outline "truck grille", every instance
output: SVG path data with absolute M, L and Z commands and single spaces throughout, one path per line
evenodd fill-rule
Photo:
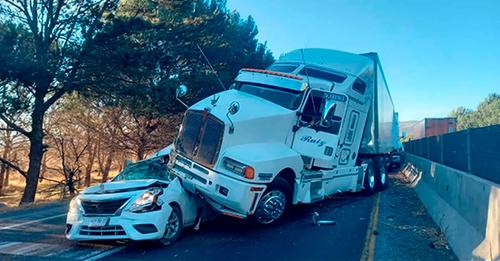
M 82 200 L 81 203 L 86 215 L 110 215 L 115 214 L 120 207 L 123 206 L 124 203 L 128 201 L 128 198 L 123 198 L 125 199 L 121 199 L 109 201 L 88 201 Z
M 182 124 L 182 128 L 177 140 L 176 147 L 179 153 L 207 167 L 213 167 L 217 158 L 220 148 L 224 131 L 224 123 L 206 111 L 195 111 L 191 110 L 187 112 Z

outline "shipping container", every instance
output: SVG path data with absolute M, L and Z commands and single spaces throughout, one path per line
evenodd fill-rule
M 426 137 L 439 135 L 454 132 L 456 131 L 457 119 L 452 117 L 447 117 L 449 118 L 426 118 L 424 121 L 425 128 L 424 131 L 424 136 Z

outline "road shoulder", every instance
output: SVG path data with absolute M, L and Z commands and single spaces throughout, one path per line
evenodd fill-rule
M 417 196 L 416 192 L 412 189 L 402 173 L 398 172 L 391 175 L 391 186 L 381 193 L 381 197 L 377 229 L 374 233 L 376 240 L 375 255 L 374 260 L 458 260 L 450 249 L 443 233 L 428 214 L 424 205 Z

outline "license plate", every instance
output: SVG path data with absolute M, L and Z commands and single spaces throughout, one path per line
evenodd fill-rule
M 91 217 L 93 218 L 89 218 L 88 223 L 90 227 L 101 227 L 106 225 L 109 219 L 108 217 Z

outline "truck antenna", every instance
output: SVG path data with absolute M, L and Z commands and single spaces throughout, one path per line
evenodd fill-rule
M 310 88 L 310 81 L 308 71 L 308 69 L 306 65 L 306 62 L 304 54 L 302 47 L 300 50 L 301 52 L 302 60 L 304 64 L 304 69 L 303 69 L 306 75 L 307 83 L 307 84 Z M 313 109 L 315 114 L 317 113 L 316 110 L 316 106 L 314 100 L 314 99 L 315 98 L 311 99 L 313 105 Z
M 217 73 L 213 67 L 211 63 L 200 46 L 197 43 L 196 45 L 197 47 L 201 53 L 205 60 L 209 66 L 212 72 L 216 77 L 219 83 L 224 90 L 226 90 L 225 86 L 224 85 L 219 77 Z
M 310 82 L 308 72 L 308 68 L 307 70 L 306 63 L 304 53 L 302 48 L 300 49 L 301 53 L 302 59 L 304 66 L 304 71 L 306 75 L 307 81 L 308 86 L 310 86 Z

